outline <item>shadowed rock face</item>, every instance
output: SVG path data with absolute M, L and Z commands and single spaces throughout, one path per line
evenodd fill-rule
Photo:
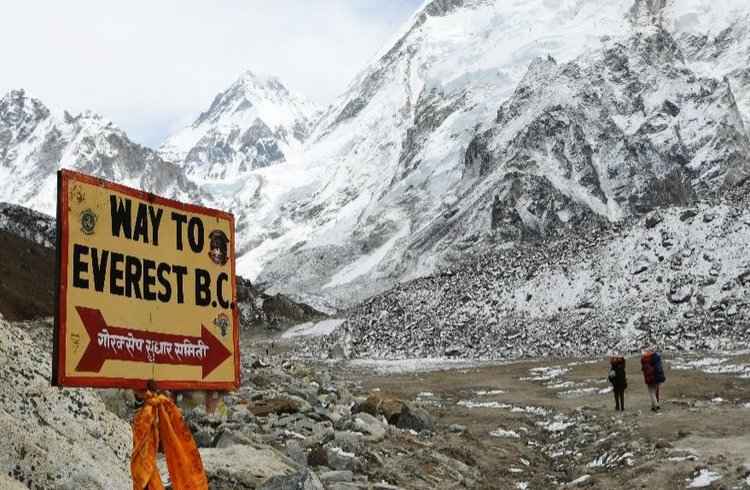
M 688 203 L 696 197 L 725 186 L 733 186 L 745 179 L 750 167 L 750 144 L 730 87 L 725 81 L 698 77 L 684 65 L 684 56 L 668 32 L 658 30 L 651 34 L 637 34 L 626 43 L 615 43 L 581 59 L 562 65 L 550 60 L 534 62 L 513 96 L 500 107 L 495 125 L 473 139 L 466 151 L 464 178 L 470 181 L 483 180 L 492 182 L 502 199 L 502 207 L 518 209 L 524 230 L 533 235 L 553 231 L 573 217 L 592 212 L 610 219 L 649 211 L 660 206 Z M 539 212 L 526 212 L 530 207 L 566 215 L 565 219 L 540 220 Z
M 31 241 L 46 248 L 54 248 L 55 244 L 56 228 L 55 220 L 51 217 L 45 214 L 39 213 L 24 207 L 0 202 L 0 231 L 5 231 L 24 239 Z

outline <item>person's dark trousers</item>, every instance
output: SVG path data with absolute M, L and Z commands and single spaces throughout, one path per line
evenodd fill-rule
M 619 390 L 615 388 L 613 391 L 615 399 L 616 407 L 615 409 L 618 411 L 624 411 L 624 389 L 620 390 Z

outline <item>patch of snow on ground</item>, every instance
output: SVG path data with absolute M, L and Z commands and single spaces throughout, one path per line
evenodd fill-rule
M 688 484 L 688 488 L 704 488 L 708 487 L 715 481 L 719 480 L 721 477 L 721 475 L 715 472 L 713 472 L 707 469 L 701 469 L 699 474 Z
M 334 332 L 345 320 L 341 319 L 330 319 L 317 322 L 307 322 L 296 326 L 284 332 L 281 337 L 283 338 L 306 337 L 318 337 L 328 335 Z
M 504 394 L 506 392 L 503 390 L 492 390 L 488 391 L 484 390 L 480 390 L 475 393 L 479 396 L 492 396 L 500 394 Z
M 545 430 L 549 432 L 561 432 L 574 425 L 572 422 L 564 422 L 560 417 L 556 417 L 555 420 L 550 421 L 550 420 L 542 422 L 537 422 L 537 425 L 541 427 Z
M 505 430 L 501 428 L 498 428 L 497 430 L 490 432 L 490 435 L 494 437 L 505 438 L 520 438 L 520 436 L 517 432 L 510 430 Z
M 569 372 L 569 369 L 558 366 L 554 366 L 550 367 L 543 367 L 533 368 L 529 370 L 531 376 L 529 377 L 521 378 L 521 380 L 538 381 L 548 381 L 557 378 Z
M 416 359 L 399 359 L 393 360 L 371 359 L 359 359 L 350 361 L 349 366 L 357 368 L 363 368 L 374 371 L 379 374 L 397 374 L 421 372 L 446 371 L 456 369 L 461 369 L 503 365 L 509 363 L 500 361 L 480 361 L 440 358 L 418 358 Z
M 461 400 L 456 404 L 467 408 L 490 408 L 507 409 L 513 407 L 507 404 L 493 401 L 489 402 L 478 402 L 470 400 Z
M 596 393 L 598 393 L 598 389 L 594 387 L 590 387 L 588 388 L 579 388 L 560 392 L 556 395 L 562 399 L 568 399 L 577 398 Z
M 710 374 L 735 374 L 742 378 L 750 378 L 750 365 L 737 363 L 729 363 L 730 359 L 727 357 L 718 358 L 709 357 L 701 359 L 687 360 L 680 358 L 676 359 L 671 363 L 671 367 L 677 370 L 698 370 Z

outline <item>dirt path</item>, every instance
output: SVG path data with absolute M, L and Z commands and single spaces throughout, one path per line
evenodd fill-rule
M 627 370 L 629 387 L 626 393 L 626 411 L 622 414 L 615 413 L 613 395 L 608 390 L 606 362 L 562 359 L 407 374 L 380 374 L 367 367 L 348 367 L 339 370 L 339 375 L 360 382 L 363 394 L 375 390 L 421 403 L 435 415 L 438 425 L 437 435 L 427 443 L 443 447 L 447 454 L 479 468 L 482 475 L 482 488 L 553 488 L 582 478 L 579 486 L 604 489 L 637 488 L 683 489 L 693 482 L 716 480 L 706 488 L 749 488 L 750 450 L 750 379 L 742 379 L 732 374 L 709 374 L 696 369 L 676 370 L 668 366 L 680 364 L 666 357 L 667 381 L 662 390 L 662 412 L 654 413 L 649 410 L 649 401 L 637 358 L 628 359 Z M 455 424 L 465 426 L 466 432 L 456 434 L 448 429 Z M 750 363 L 748 355 L 731 358 L 732 363 Z M 415 483 L 412 488 L 426 488 L 430 486 Z

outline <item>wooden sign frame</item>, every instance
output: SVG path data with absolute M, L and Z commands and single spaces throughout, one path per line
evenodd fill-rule
M 237 295 L 235 253 L 235 220 L 231 213 L 177 201 L 69 170 L 59 170 L 58 174 L 57 189 L 58 194 L 57 207 L 55 315 L 51 385 L 63 387 L 80 387 L 145 389 L 149 382 L 155 382 L 157 389 L 180 390 L 216 390 L 227 391 L 237 389 L 240 383 L 239 312 L 237 304 Z M 223 349 L 233 357 L 233 379 L 226 381 L 212 381 L 177 379 L 158 379 L 142 377 L 70 375 L 66 373 L 66 361 L 68 330 L 69 256 L 71 224 L 69 220 L 70 191 L 73 181 L 116 193 L 143 202 L 181 212 L 225 220 L 229 222 L 229 238 L 228 249 L 230 264 L 229 281 L 231 285 L 231 327 L 233 352 L 219 341 L 218 349 Z M 107 318 L 108 312 L 82 307 L 75 306 L 85 325 L 84 313 L 89 313 L 89 319 L 107 322 L 106 326 L 113 331 L 126 329 L 109 325 Z M 179 335 L 162 334 L 146 329 L 140 329 L 136 327 L 127 331 L 140 333 L 146 336 L 178 337 Z M 106 357 L 104 362 L 111 359 L 137 363 L 126 359 Z M 218 363 L 223 366 L 230 358 L 225 357 Z M 201 337 L 192 337 L 182 334 L 186 338 L 197 338 L 199 344 Z M 191 365 L 179 361 L 176 366 Z M 203 365 L 203 375 L 205 379 L 207 367 Z M 89 345 L 97 341 L 89 337 Z M 205 340 L 206 329 L 204 324 L 202 328 Z M 205 353 L 212 351 L 206 347 Z M 180 345 L 175 341 L 174 346 Z M 194 362 L 193 366 L 200 365 Z

